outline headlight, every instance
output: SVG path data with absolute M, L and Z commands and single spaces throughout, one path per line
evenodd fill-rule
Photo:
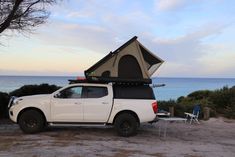
M 19 99 L 14 99 L 13 101 L 13 105 L 15 105 L 20 104 L 18 103 L 24 99 L 20 98 L 17 98 Z
M 8 109 L 11 109 L 9 108 L 13 105 L 13 101 L 18 98 L 14 96 L 13 95 L 10 99 L 9 103 L 8 104 Z

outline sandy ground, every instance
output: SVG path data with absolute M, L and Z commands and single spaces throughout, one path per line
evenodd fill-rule
M 208 121 L 201 121 L 200 125 L 195 124 L 191 125 L 183 123 L 170 123 L 168 127 L 166 139 L 163 137 L 159 137 L 158 126 L 163 125 L 163 121 L 153 125 L 147 124 L 142 125 L 137 136 L 127 138 L 119 137 L 115 133 L 113 128 L 87 128 L 83 127 L 67 128 L 50 128 L 43 132 L 38 134 L 30 135 L 23 134 L 17 125 L 3 122 L 0 122 L 0 156 L 3 157 L 21 157 L 25 156 L 30 157 L 30 156 L 37 157 L 72 156 L 98 156 L 107 157 L 111 156 L 118 157 L 134 156 L 149 157 L 178 157 L 182 156 L 189 157 L 235 157 L 235 120 L 228 120 L 221 118 L 217 119 L 213 118 Z

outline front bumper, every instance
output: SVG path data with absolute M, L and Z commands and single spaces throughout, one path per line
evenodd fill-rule
M 15 112 L 14 111 L 14 107 L 16 106 L 13 106 L 10 108 L 8 114 L 9 112 L 9 117 L 13 122 L 17 123 L 17 117 Z
M 15 111 L 14 113 L 15 109 L 13 109 L 17 106 L 13 105 L 14 103 L 14 101 L 17 97 L 12 96 L 8 104 L 8 111 L 9 117 L 13 122 L 17 123 L 17 117 Z
M 13 106 L 9 109 L 8 114 L 9 112 L 9 116 L 12 122 L 13 121 L 15 123 L 17 123 L 17 116 L 15 115 L 17 115 L 14 108 L 16 107 L 14 106 Z

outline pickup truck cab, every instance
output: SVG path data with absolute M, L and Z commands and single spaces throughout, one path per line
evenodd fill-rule
M 157 104 L 152 89 L 149 85 L 144 85 L 131 87 L 125 86 L 116 86 L 110 83 L 108 84 L 86 83 L 77 83 L 75 84 L 71 84 L 58 90 L 51 94 L 27 96 L 15 98 L 12 98 L 9 103 L 9 114 L 10 118 L 13 122 L 18 123 L 22 131 L 26 133 L 35 133 L 43 130 L 47 125 L 52 126 L 80 126 L 109 125 L 113 125 L 120 136 L 127 136 L 136 135 L 138 127 L 142 122 L 150 122 L 155 119 L 157 110 Z

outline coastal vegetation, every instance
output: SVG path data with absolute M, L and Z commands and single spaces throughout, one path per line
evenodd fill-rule
M 184 112 L 192 112 L 194 104 L 199 104 L 201 105 L 202 111 L 200 115 L 202 117 L 204 111 L 203 109 L 206 107 L 210 108 L 210 116 L 216 117 L 217 116 L 223 116 L 229 118 L 235 118 L 235 86 L 234 86 L 230 88 L 228 87 L 223 87 L 223 88 L 211 91 L 212 90 L 202 90 L 193 92 L 186 96 L 182 96 L 180 97 L 176 100 L 160 101 L 158 102 L 159 108 L 168 111 L 170 107 L 174 107 L 174 112 L 175 116 L 179 116 L 182 117 L 184 116 Z M 61 87 L 54 85 L 42 84 L 40 85 L 26 85 L 9 93 L 6 93 L 0 92 L 0 118 L 7 118 L 8 116 L 7 110 L 7 106 L 11 96 L 24 96 L 38 94 L 48 94 L 52 93 Z
M 169 107 L 174 107 L 174 110 L 175 116 L 180 116 L 180 117 L 184 116 L 184 112 L 192 112 L 193 108 L 195 104 L 200 104 L 202 109 L 200 116 L 202 117 L 204 110 L 205 107 L 208 107 L 210 110 L 210 116 L 214 117 L 219 116 L 223 116 L 229 118 L 235 118 L 235 86 L 231 87 L 232 88 L 225 87 L 213 91 L 209 90 L 201 90 L 193 92 L 186 96 L 186 97 L 182 96 L 177 99 L 178 100 L 160 101 L 158 103 L 160 108 L 168 111 Z

